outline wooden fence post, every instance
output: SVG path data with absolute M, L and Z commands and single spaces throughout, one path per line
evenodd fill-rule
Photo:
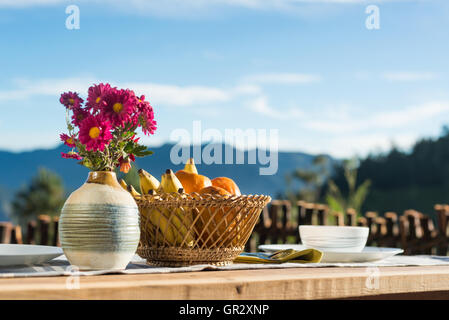
M 58 230 L 59 222 L 59 217 L 55 216 L 57 217 L 53 217 L 53 232 L 52 245 L 55 246 L 60 246 Z
M 34 244 L 36 243 L 35 239 L 36 221 L 29 221 L 27 225 L 26 242 L 28 244 Z
M 399 232 L 397 224 L 397 219 L 398 221 L 397 214 L 394 212 L 386 212 L 384 215 L 386 222 L 386 233 L 383 242 L 382 242 L 384 246 L 391 247 L 396 247 L 398 246 L 399 236 Z
M 365 216 L 367 225 L 366 225 L 369 229 L 369 234 L 368 238 L 367 243 L 368 246 L 372 245 L 376 240 L 376 234 L 377 232 L 376 227 L 374 222 L 377 217 L 377 212 L 369 211 L 370 212 L 366 212 Z
M 38 217 L 38 221 L 40 236 L 40 240 L 39 244 L 42 245 L 48 245 L 49 237 L 49 227 L 51 219 L 48 215 L 39 215 Z
M 317 221 L 318 225 L 327 225 L 327 220 L 328 210 L 327 206 L 320 204 L 316 206 L 317 212 Z
M 346 212 L 346 225 L 349 226 L 355 226 L 356 222 L 357 213 L 354 209 L 350 208 L 348 208 Z
M 442 255 L 446 256 L 447 255 L 448 247 L 448 235 L 447 231 L 448 225 L 449 206 L 445 205 L 441 205 L 437 204 L 434 208 L 436 212 L 437 216 L 438 226 L 438 237 L 439 239 L 437 247 L 437 255 Z
M 14 226 L 11 231 L 11 244 L 23 244 L 22 233 L 21 228 L 18 224 L 17 226 Z
M 4 243 L 6 244 L 10 243 L 11 239 L 12 224 L 9 222 L 0 222 L 0 243 Z

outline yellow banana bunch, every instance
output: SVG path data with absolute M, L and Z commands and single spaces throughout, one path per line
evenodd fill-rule
M 123 189 L 127 190 L 127 184 L 124 179 L 120 179 L 120 181 L 119 182 Z
M 127 185 L 127 191 L 132 195 L 135 200 L 136 198 L 136 200 L 141 198 L 141 194 L 137 192 L 133 186 L 131 185 Z
M 155 244 L 162 245 L 166 245 L 166 242 L 162 239 L 165 239 L 170 245 L 174 245 L 175 239 L 172 227 L 168 221 L 168 217 L 167 212 L 161 212 L 156 209 L 145 208 L 141 208 L 140 212 L 143 217 L 150 220 L 152 225 L 159 230 L 162 236 L 155 236 L 151 240 L 158 242 Z M 139 176 L 140 188 L 143 195 L 156 195 L 156 191 L 160 188 L 160 182 L 156 178 L 146 171 L 141 168 L 138 172 Z M 149 234 L 153 234 L 151 231 Z
M 154 190 L 155 192 L 160 187 L 160 183 L 156 178 L 146 171 L 142 169 L 139 169 L 138 172 L 140 184 L 141 193 L 144 195 L 148 194 L 150 190 Z
M 171 169 L 167 169 L 166 173 L 162 175 L 161 180 L 161 187 L 164 192 L 169 193 L 176 193 L 180 190 L 178 189 L 183 189 L 183 187 L 181 183 Z
M 176 244 L 179 245 L 184 244 L 182 245 L 192 246 L 194 242 L 194 238 L 187 228 L 192 225 L 193 219 L 191 211 L 187 209 L 181 208 L 176 208 L 174 214 L 172 214 L 171 221 L 174 226 L 173 230 L 174 232 Z M 162 175 L 161 182 L 161 187 L 164 192 L 169 193 L 179 193 L 183 194 L 184 192 L 183 186 L 172 170 L 167 170 L 165 174 Z

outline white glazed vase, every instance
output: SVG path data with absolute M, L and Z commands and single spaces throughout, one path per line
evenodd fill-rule
M 114 172 L 99 171 L 90 172 L 87 181 L 78 189 L 73 192 L 66 201 L 62 209 L 59 225 L 59 235 L 62 248 L 69 262 L 81 270 L 95 270 L 106 269 L 121 270 L 125 269 L 135 253 L 140 239 L 139 216 L 137 205 L 131 195 L 120 186 Z

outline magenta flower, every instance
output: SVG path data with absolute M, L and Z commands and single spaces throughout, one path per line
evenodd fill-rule
M 70 136 L 66 134 L 60 134 L 60 138 L 64 143 L 66 145 L 73 148 L 77 146 L 75 144 L 74 137 L 72 136 Z
M 71 159 L 82 160 L 83 159 L 78 153 L 71 151 L 67 153 L 65 153 L 61 152 L 62 159 L 63 158 L 67 159 Z
M 110 92 L 111 88 L 110 84 L 106 84 L 100 83 L 100 84 L 89 87 L 88 92 L 88 96 L 87 100 L 86 105 L 89 109 L 93 109 L 94 111 L 102 109 L 101 108 L 105 103 L 104 99 L 106 95 Z
M 137 99 L 133 92 L 129 90 L 127 90 L 112 88 L 104 98 L 105 103 L 102 107 L 102 111 L 105 116 L 111 123 L 115 127 L 123 127 L 126 122 L 132 122 L 132 114 L 136 111 Z
M 87 118 L 81 122 L 80 126 L 79 137 L 80 142 L 85 145 L 87 150 L 94 151 L 103 151 L 105 146 L 113 137 L 111 133 L 111 124 L 100 115 L 93 116 L 92 115 Z
M 70 109 L 77 108 L 81 107 L 82 102 L 83 104 L 83 99 L 79 97 L 79 95 L 75 92 L 67 92 L 62 94 L 61 93 L 60 102 L 60 103 L 64 105 L 66 108 Z
M 91 115 L 91 114 L 87 109 L 79 107 L 80 108 L 76 108 L 72 109 L 73 113 L 72 117 L 72 122 L 74 125 L 79 127 L 82 121 Z
M 154 119 L 154 112 L 152 107 L 149 102 L 144 100 L 145 96 L 141 96 L 141 98 L 137 101 L 139 101 L 138 106 L 138 113 L 136 114 L 138 121 L 142 128 L 143 133 L 147 135 L 152 134 L 154 134 L 154 132 L 157 128 L 157 123 Z

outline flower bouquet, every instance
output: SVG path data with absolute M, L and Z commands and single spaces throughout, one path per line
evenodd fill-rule
M 89 87 L 87 102 L 83 107 L 84 100 L 75 92 L 68 92 L 61 95 L 60 102 L 67 108 L 67 124 L 68 134 L 61 134 L 60 137 L 64 144 L 75 149 L 67 153 L 62 153 L 62 158 L 72 158 L 82 161 L 78 162 L 93 171 L 113 171 L 115 167 L 120 167 L 120 171 L 127 173 L 131 167 L 131 162 L 135 161 L 135 157 L 141 157 L 153 154 L 146 147 L 138 143 L 139 138 L 135 138 L 137 127 L 141 128 L 144 134 L 148 135 L 153 134 L 156 129 L 153 108 L 143 95 L 139 97 L 131 90 L 114 88 L 107 84 L 100 84 Z
M 139 138 L 136 138 L 136 131 L 139 127 L 145 135 L 153 134 L 156 129 L 153 108 L 143 95 L 139 97 L 131 90 L 112 87 L 108 84 L 100 84 L 89 87 L 87 101 L 83 106 L 84 101 L 75 91 L 61 94 L 60 102 L 66 107 L 67 113 L 66 119 L 68 132 L 60 135 L 61 140 L 73 150 L 62 154 L 62 158 L 79 159 L 79 163 L 91 170 L 86 183 L 70 195 L 63 207 L 60 220 L 59 231 L 62 248 L 69 261 L 83 270 L 92 269 L 124 269 L 134 254 L 140 239 L 138 208 L 132 196 L 121 187 L 117 180 L 114 169 L 120 166 L 120 171 L 127 173 L 136 157 L 142 157 L 152 154 L 146 146 L 139 144 Z

